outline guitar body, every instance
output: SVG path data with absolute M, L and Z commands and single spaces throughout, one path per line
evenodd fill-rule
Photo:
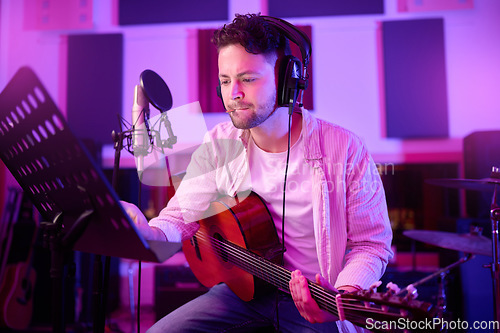
M 208 217 L 200 221 L 200 228 L 192 238 L 183 242 L 183 250 L 192 271 L 199 281 L 206 287 L 211 287 L 222 282 L 226 283 L 231 290 L 243 300 L 248 301 L 254 298 L 256 292 L 264 286 L 263 281 L 232 263 L 229 257 L 233 257 L 233 253 L 227 253 L 213 240 L 227 241 L 269 260 L 279 262 L 281 258 L 280 253 L 281 247 L 272 218 L 263 201 L 252 191 L 244 200 L 236 203 L 234 198 L 224 197 L 212 203 L 208 211 Z
M 4 283 L 2 283 L 3 288 L 0 293 L 4 302 L 0 304 L 2 313 L 1 320 L 2 325 L 13 329 L 22 330 L 28 328 L 31 321 L 33 309 L 32 298 L 33 300 L 33 293 L 36 277 L 35 271 L 26 263 L 21 262 L 16 264 L 9 264 L 6 269 Z

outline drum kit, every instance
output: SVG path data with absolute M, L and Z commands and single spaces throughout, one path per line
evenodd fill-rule
M 500 283 L 499 238 L 500 207 L 497 202 L 500 186 L 500 168 L 493 167 L 489 178 L 477 179 L 433 179 L 425 180 L 428 184 L 459 189 L 488 192 L 492 193 L 490 213 L 491 227 L 491 239 L 481 235 L 481 229 L 476 227 L 466 234 L 460 234 L 437 231 L 411 230 L 405 231 L 404 235 L 412 239 L 442 248 L 462 252 L 467 255 L 449 266 L 443 268 L 415 283 L 411 285 L 415 287 L 437 276 L 443 280 L 449 270 L 473 258 L 474 255 L 492 256 L 492 264 L 487 266 L 491 269 L 491 274 L 493 285 L 494 319 L 500 321 Z M 440 290 L 440 295 L 438 299 L 438 310 L 444 311 L 445 307 L 445 298 L 444 291 Z M 498 333 L 498 329 L 494 332 Z

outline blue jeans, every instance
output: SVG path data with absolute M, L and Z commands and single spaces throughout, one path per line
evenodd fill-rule
M 259 328 L 275 326 L 276 316 L 275 310 L 276 306 L 276 293 L 272 292 L 247 302 L 243 301 L 237 296 L 224 284 L 220 284 L 213 287 L 209 291 L 175 310 L 155 323 L 147 332 L 151 333 L 166 332 L 170 333 L 187 332 L 259 332 Z M 278 296 L 278 306 L 279 328 L 280 332 L 300 333 L 315 332 L 338 332 L 335 322 L 319 324 L 311 324 L 300 315 L 291 297 L 279 291 Z

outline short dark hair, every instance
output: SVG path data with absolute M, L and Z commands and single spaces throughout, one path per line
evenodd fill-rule
M 247 52 L 254 54 L 261 54 L 268 55 L 282 52 L 288 55 L 289 47 L 289 43 L 287 39 L 277 28 L 260 16 L 260 14 L 245 14 L 247 15 L 236 14 L 235 18 L 230 24 L 226 24 L 221 28 L 215 31 L 212 40 L 218 51 L 223 47 L 235 44 L 239 44 L 243 46 Z

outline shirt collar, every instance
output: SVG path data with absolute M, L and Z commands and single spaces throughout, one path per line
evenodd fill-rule
M 305 152 L 305 158 L 309 160 L 312 159 L 321 159 L 322 156 L 319 141 L 321 135 L 318 129 L 320 129 L 317 119 L 308 111 L 302 108 L 296 112 L 302 113 L 302 134 L 304 142 Z M 239 133 L 239 137 L 243 144 L 247 150 L 250 137 L 250 129 L 243 129 L 245 130 L 238 129 Z

